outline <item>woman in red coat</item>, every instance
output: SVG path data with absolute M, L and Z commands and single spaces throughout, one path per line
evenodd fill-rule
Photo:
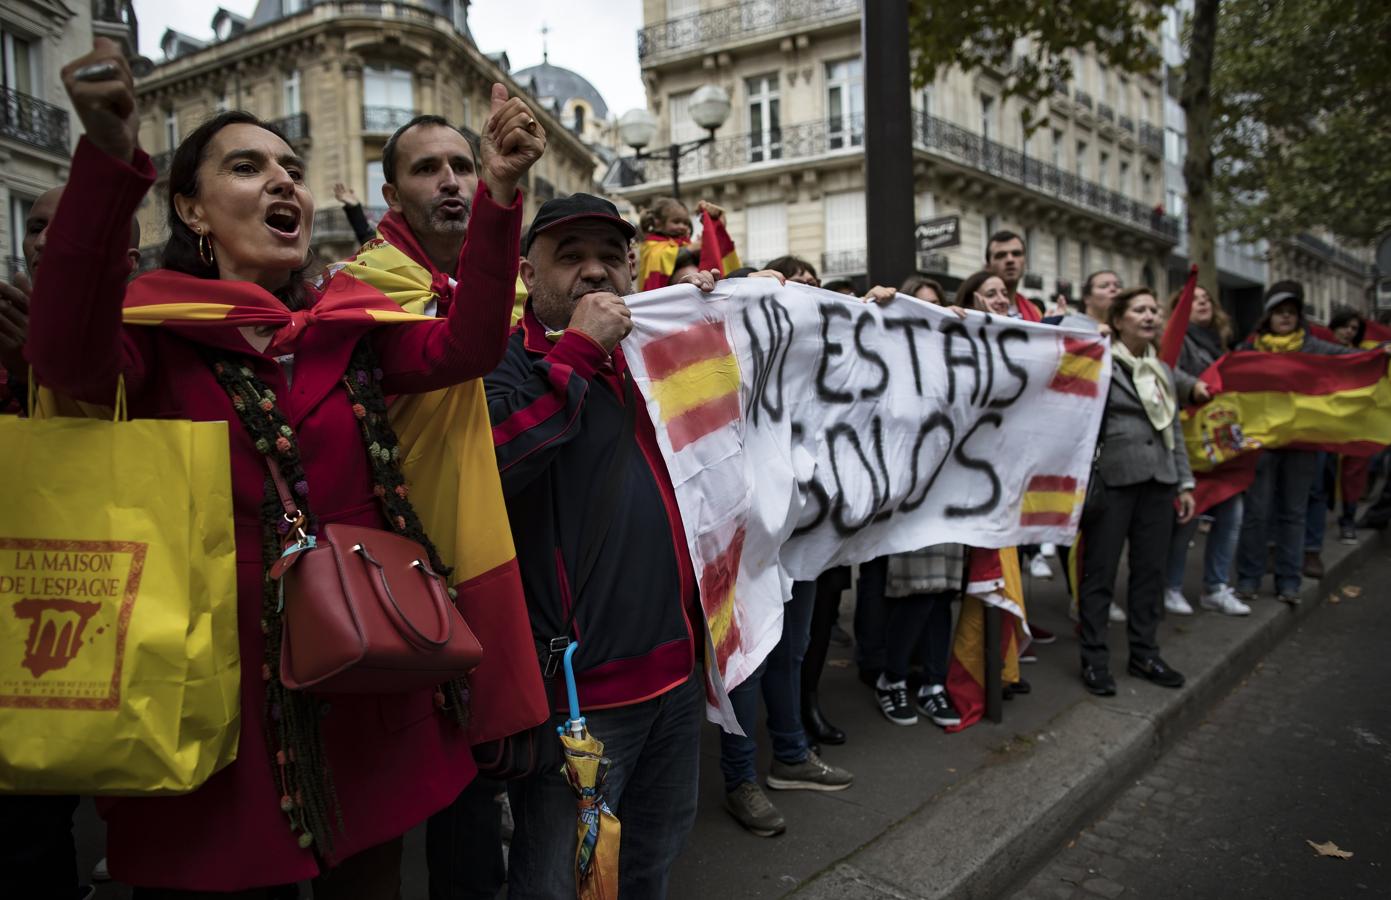
M 42 275 L 36 284 L 27 354 L 42 383 L 78 399 L 109 404 L 123 378 L 131 416 L 229 421 L 236 534 L 242 715 L 238 759 L 191 794 L 176 797 L 119 799 L 107 806 L 109 871 L 147 897 L 199 897 L 208 891 L 263 898 L 266 888 L 314 877 L 316 898 L 397 896 L 401 834 L 453 801 L 475 772 L 467 737 L 435 690 L 393 695 L 315 697 L 285 689 L 278 677 L 278 614 L 266 590 L 266 557 L 279 547 L 273 503 L 268 503 L 266 454 L 273 453 L 318 524 L 340 522 L 392 529 L 422 539 L 391 459 L 395 439 L 382 414 L 385 395 L 434 390 L 490 372 L 503 353 L 518 263 L 521 207 L 516 181 L 544 151 L 545 138 L 524 104 L 495 86 L 470 234 L 455 271 L 461 297 L 448 318 L 376 327 L 367 314 L 335 320 L 325 313 L 334 300 L 302 280 L 314 210 L 301 162 L 282 136 L 245 113 L 224 113 L 194 131 L 177 149 L 171 166 L 165 267 L 126 284 L 128 223 L 156 176 L 148 156 L 139 149 L 133 79 L 115 44 L 100 38 L 93 52 L 64 68 L 63 78 L 85 131 L 74 156 L 69 183 L 51 228 Z M 251 313 L 259 328 L 231 322 L 123 326 L 122 308 L 164 303 L 220 303 Z

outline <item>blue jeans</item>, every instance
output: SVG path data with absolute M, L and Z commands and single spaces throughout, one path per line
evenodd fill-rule
M 1203 593 L 1211 593 L 1227 583 L 1241 528 L 1243 512 L 1243 497 L 1237 495 L 1211 508 L 1208 513 L 1214 520 L 1205 542 L 1203 574 Z M 1167 584 L 1170 589 L 1182 590 L 1189 545 L 1199 526 L 1198 517 L 1183 525 L 1176 525 L 1169 552 Z
M 500 782 L 479 775 L 464 789 L 454 803 L 429 818 L 426 831 L 426 852 L 429 900 L 494 900 L 506 885 L 506 866 L 503 855 L 500 807 L 495 798 L 502 786 Z
M 1297 594 L 1301 583 L 1302 555 L 1309 489 L 1316 472 L 1317 454 L 1309 451 L 1289 450 L 1266 450 L 1260 457 L 1254 482 L 1247 492 L 1237 556 L 1237 589 L 1245 591 L 1258 590 L 1266 571 L 1268 541 L 1273 541 L 1275 548 L 1275 584 L 1277 592 L 1283 594 Z
M 1336 473 L 1337 458 L 1323 451 L 1318 451 L 1315 472 L 1308 494 L 1304 534 L 1304 549 L 1321 553 L 1324 542 L 1328 512 L 1328 497 L 1327 484 L 1329 480 L 1328 464 L 1331 459 Z M 1332 478 L 1336 483 L 1336 475 Z
M 760 689 L 767 709 L 767 726 L 775 759 L 788 763 L 803 762 L 808 756 L 808 744 L 800 716 L 800 692 L 802 660 L 806 651 L 816 588 L 815 581 L 794 582 L 791 599 L 784 605 L 783 630 L 780 640 L 757 671 L 730 692 L 730 700 L 745 736 L 720 732 L 720 765 L 727 793 L 742 784 L 757 781 L 756 763 L 757 747 L 755 736 L 758 722 L 758 700 Z
M 884 556 L 860 564 L 856 592 L 856 604 L 854 617 L 855 660 L 859 669 L 871 671 L 883 671 L 886 659 L 886 629 L 888 612 L 885 595 L 888 557 Z
M 612 760 L 604 793 L 621 824 L 619 895 L 637 898 L 665 898 L 670 872 L 686 842 L 695 818 L 699 764 L 699 734 L 704 715 L 703 674 L 698 667 L 685 683 L 653 699 L 622 707 L 585 712 L 589 731 L 605 744 L 605 755 Z M 574 870 L 577 845 L 577 799 L 562 773 L 558 769 L 508 783 L 515 828 L 509 859 L 508 900 L 533 900 L 575 896 Z M 567 716 L 554 714 L 549 723 L 559 728 Z

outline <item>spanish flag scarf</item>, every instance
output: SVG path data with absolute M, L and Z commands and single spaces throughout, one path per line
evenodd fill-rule
M 654 290 L 668 285 L 675 267 L 676 258 L 682 249 L 691 243 L 687 238 L 673 238 L 659 234 L 648 234 L 639 246 L 639 264 L 638 291 Z M 723 275 L 740 268 L 742 264 L 722 219 L 715 219 L 706 212 L 701 212 L 702 234 L 699 265 L 701 270 L 716 269 Z

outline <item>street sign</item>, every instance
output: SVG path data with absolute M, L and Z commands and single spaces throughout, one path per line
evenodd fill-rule
M 914 234 L 918 253 L 923 254 L 941 248 L 960 245 L 959 216 L 945 216 L 918 222 L 915 228 Z

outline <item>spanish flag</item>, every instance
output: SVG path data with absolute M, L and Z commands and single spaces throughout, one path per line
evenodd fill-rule
M 689 240 L 673 238 L 658 234 L 648 234 L 639 246 L 639 270 L 638 283 L 640 291 L 654 290 L 669 285 L 676 259 L 682 249 L 689 245 Z M 701 270 L 716 269 L 723 275 L 741 267 L 741 263 L 726 229 L 723 218 L 716 219 L 701 211 L 702 235 L 699 264 Z
M 701 575 L 699 588 L 710 638 L 719 670 L 723 671 L 730 655 L 740 644 L 741 629 L 736 615 L 735 590 L 745 537 L 744 526 L 739 526 L 729 535 L 721 535 L 715 531 L 701 536 L 700 558 L 707 559 Z
M 1106 340 L 1099 336 L 1082 338 L 1067 336 L 1061 337 L 1063 350 L 1058 368 L 1048 386 L 1051 390 L 1083 397 L 1096 397 L 1099 393 L 1099 381 L 1106 352 Z
M 1085 487 L 1080 485 L 1074 476 L 1036 475 L 1030 479 L 1021 502 L 1020 526 L 1057 526 L 1070 524 L 1080 512 L 1085 495 Z
M 1387 356 L 1380 350 L 1341 356 L 1329 356 L 1298 353 L 1233 352 L 1221 357 L 1201 377 L 1214 389 L 1215 398 L 1204 405 L 1184 410 L 1182 421 L 1190 462 L 1198 481 L 1196 496 L 1199 512 L 1246 489 L 1254 476 L 1255 462 L 1260 450 L 1285 447 L 1323 450 L 1351 456 L 1371 456 L 1391 442 L 1391 387 Z
M 961 731 L 978 721 L 985 713 L 985 617 L 987 605 L 1000 607 L 1004 619 L 1001 636 L 1002 682 L 1009 685 L 1020 680 L 1018 653 L 1027 636 L 1022 579 L 1016 547 L 996 550 L 969 547 L 967 584 L 957 624 L 946 687 L 953 704 L 961 715 L 961 723 L 944 729 L 949 732 Z
M 726 337 L 723 322 L 702 322 L 652 341 L 643 347 L 642 354 L 649 381 L 648 394 L 656 402 L 673 452 L 677 452 L 740 418 L 739 392 L 740 376 L 737 359 Z

